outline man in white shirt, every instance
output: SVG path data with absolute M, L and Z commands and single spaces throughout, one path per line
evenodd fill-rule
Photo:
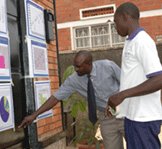
M 162 88 L 162 67 L 158 55 L 155 43 L 147 33 L 139 25 L 139 10 L 135 4 L 127 2 L 120 5 L 117 9 L 115 13 L 114 20 L 118 34 L 122 36 L 128 36 L 125 42 L 123 50 L 122 59 L 121 78 L 120 83 L 120 92 L 110 97 L 108 101 L 108 107 L 110 106 L 117 109 L 117 118 L 125 118 L 124 124 L 125 128 L 125 132 L 127 145 L 127 149 L 161 149 L 161 145 L 158 136 L 160 129 L 162 117 L 162 110 L 160 89 Z

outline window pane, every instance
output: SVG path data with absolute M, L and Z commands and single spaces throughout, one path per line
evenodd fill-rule
M 107 35 L 103 35 L 105 36 L 96 36 L 92 37 L 92 47 L 100 46 L 104 46 L 109 45 L 109 36 Z
M 92 47 L 100 47 L 104 46 L 109 45 L 109 41 L 110 43 L 109 38 L 109 32 L 108 25 L 102 25 L 98 26 L 94 26 L 91 28 L 91 32 L 92 38 L 91 36 L 92 43 Z
M 110 23 L 106 24 L 100 24 L 100 25 L 84 27 L 75 29 L 75 48 L 77 49 L 90 48 L 107 47 L 111 47 L 115 45 L 122 44 L 124 43 L 125 38 L 122 37 L 118 35 L 117 30 L 116 32 L 115 25 L 113 23 Z
M 75 40 L 77 50 L 79 48 L 85 48 L 90 46 L 89 33 L 89 28 L 87 27 L 85 28 L 80 28 L 75 30 L 75 37 L 76 35 Z
M 91 28 L 92 36 L 95 35 L 93 36 L 98 35 L 108 34 L 109 33 L 108 26 L 109 25 L 102 25 L 98 26 L 94 26 Z
M 89 42 L 89 38 L 80 38 L 76 39 L 76 48 L 82 48 L 89 47 L 90 43 Z
M 76 37 L 81 37 L 88 36 L 89 35 L 89 31 L 88 28 L 79 28 L 81 29 L 76 29 Z
M 125 38 L 126 37 L 121 37 L 120 34 L 119 36 L 115 28 L 115 25 L 113 24 L 111 24 L 111 28 L 112 38 L 112 44 L 120 44 L 124 42 Z

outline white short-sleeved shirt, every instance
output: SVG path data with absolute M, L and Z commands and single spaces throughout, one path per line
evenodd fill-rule
M 154 42 L 151 38 L 145 31 L 140 28 L 136 30 L 136 33 L 134 33 L 134 37 L 125 41 L 122 57 L 121 81 L 120 91 L 133 87 L 134 87 L 142 83 L 151 77 L 157 75 L 162 74 L 162 68 L 158 55 L 155 43 Z M 162 113 L 161 96 L 160 91 L 156 91 L 156 92 L 148 94 L 143 96 L 139 96 L 128 98 L 125 99 L 117 108 L 117 114 L 118 112 L 117 118 L 125 117 L 131 120 L 145 122 L 145 121 L 162 120 Z

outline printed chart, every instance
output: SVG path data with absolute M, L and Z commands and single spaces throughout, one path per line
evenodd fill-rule
M 26 7 L 26 17 L 27 23 L 26 21 L 27 27 L 27 32 L 29 36 L 40 39 L 45 40 L 45 34 L 44 17 L 44 11 L 43 7 L 42 7 L 36 3 L 30 0 L 25 0 L 26 4 L 25 9 Z
M 32 76 L 37 77 L 47 77 L 48 75 L 48 61 L 47 54 L 46 43 L 36 40 L 32 40 L 28 38 L 28 45 L 29 61 L 29 66 L 31 78 Z
M 14 128 L 14 118 L 13 103 L 12 93 L 11 86 L 8 82 L 7 84 L 0 84 L 0 131 L 3 131 L 9 129 Z
M 35 97 L 36 109 L 38 109 L 41 105 L 45 103 L 48 98 L 49 98 L 51 93 L 50 88 L 50 82 L 48 81 L 35 81 L 34 83 L 35 93 Z M 52 110 L 48 110 L 50 111 L 45 112 L 37 117 L 39 118 L 38 119 L 46 118 L 47 117 L 52 116 Z
M 9 54 L 10 56 L 9 47 L 9 43 L 8 38 L 4 37 L 1 37 L 0 35 L 0 79 L 1 81 L 5 80 L 9 80 L 11 79 L 10 74 L 10 58 Z

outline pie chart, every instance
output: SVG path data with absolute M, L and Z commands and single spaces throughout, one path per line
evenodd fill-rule
M 0 114 L 3 122 L 7 122 L 9 117 L 9 103 L 7 97 L 3 96 L 2 96 L 0 100 Z

